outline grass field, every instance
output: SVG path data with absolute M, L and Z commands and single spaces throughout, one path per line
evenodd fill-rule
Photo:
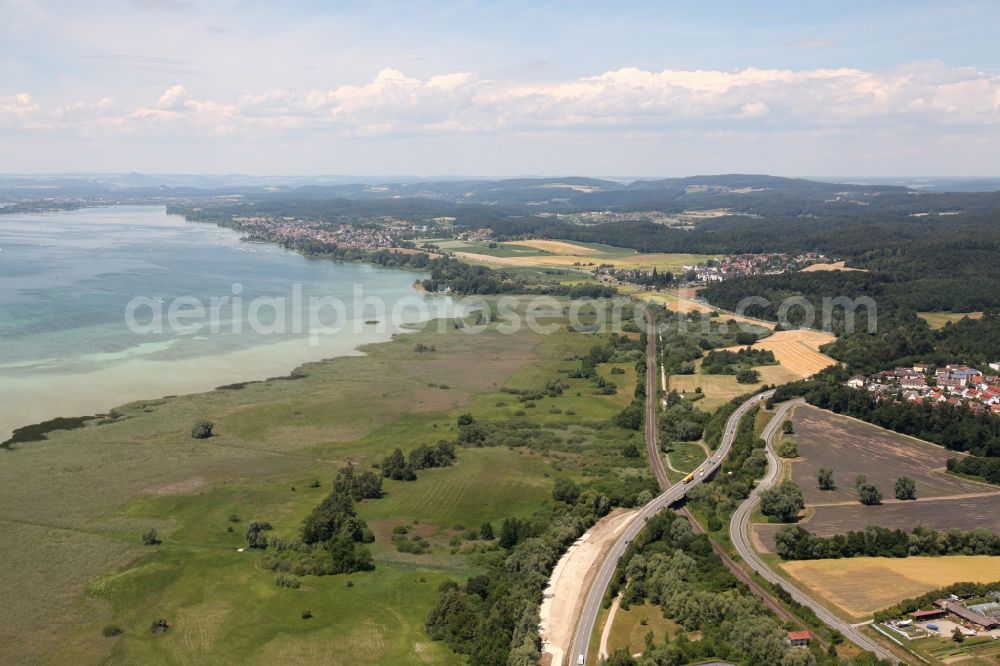
M 597 336 L 562 331 L 544 337 L 531 332 L 466 334 L 445 326 L 445 333 L 420 332 L 367 348 L 367 356 L 339 358 L 302 367 L 304 377 L 129 405 L 113 423 L 51 433 L 47 441 L 23 444 L 0 454 L 0 543 L 6 562 L 0 577 L 5 600 L 0 609 L 0 663 L 178 663 L 261 662 L 350 664 L 461 663 L 443 645 L 428 640 L 422 625 L 442 579 L 468 577 L 476 566 L 449 544 L 461 527 L 529 515 L 549 498 L 556 474 L 583 480 L 629 465 L 642 474 L 645 460 L 625 461 L 619 449 L 638 434 L 588 425 L 603 423 L 631 399 L 635 380 L 634 363 L 619 364 L 627 373 L 610 375 L 610 365 L 599 368 L 621 388 L 617 395 L 595 395 L 587 379 L 569 379 L 559 371 L 575 366 L 571 359 L 600 342 Z M 350 462 L 366 468 L 398 446 L 404 450 L 454 437 L 456 416 L 469 410 L 479 418 L 512 418 L 522 406 L 500 387 L 540 388 L 556 376 L 570 386 L 561 397 L 546 397 L 526 414 L 568 442 L 557 450 L 534 452 L 524 448 L 461 449 L 455 467 L 420 472 L 415 482 L 385 482 L 386 497 L 360 504 L 357 511 L 375 531 L 375 571 L 349 576 L 305 577 L 299 590 L 276 587 L 272 574 L 259 569 L 259 553 L 237 553 L 247 520 L 268 520 L 277 536 L 296 537 L 302 518 L 323 498 L 337 469 Z M 432 546 L 426 555 L 398 553 L 385 536 L 398 524 L 411 524 Z M 208 440 L 192 440 L 190 425 L 203 417 L 215 422 L 217 435 Z M 138 535 L 149 526 L 158 529 L 161 545 L 141 547 Z M 172 628 L 162 636 L 150 633 L 150 622 L 166 617 Z M 113 622 L 125 631 L 119 638 L 103 638 L 100 627 Z M 422 340 L 434 345 L 435 353 L 416 353 L 413 345 Z
M 782 563 L 779 567 L 800 584 L 814 592 L 817 598 L 828 600 L 850 616 L 861 619 L 902 599 L 914 597 L 931 590 L 957 582 L 988 582 L 1000 580 L 1000 557 L 980 556 L 946 556 L 944 557 L 874 558 L 863 557 L 847 559 L 798 561 Z
M 660 643 L 667 639 L 672 639 L 679 629 L 678 625 L 672 621 L 663 617 L 663 610 L 658 606 L 648 604 L 632 605 L 627 611 L 619 608 L 616 613 L 607 644 L 609 654 L 620 648 L 628 648 L 630 655 L 644 650 L 646 632 L 653 632 L 655 643 Z
M 925 320 L 932 329 L 938 329 L 943 328 L 948 322 L 956 322 L 966 317 L 973 319 L 979 319 L 983 316 L 983 312 L 970 312 L 964 313 L 942 312 L 922 312 L 917 315 Z
M 707 457 L 705 451 L 699 443 L 695 442 L 673 442 L 671 445 L 671 451 L 669 455 L 671 466 L 683 472 L 690 472 L 697 468 Z

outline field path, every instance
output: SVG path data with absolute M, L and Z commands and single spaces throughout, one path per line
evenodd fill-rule
M 608 642 L 613 626 L 615 618 L 620 606 L 621 594 L 615 597 L 609 610 L 609 613 L 602 631 L 599 648 L 599 659 L 605 660 L 609 656 L 608 649 Z
M 562 557 L 554 568 L 547 587 L 543 594 L 543 601 L 540 610 L 540 634 L 543 642 L 542 655 L 551 655 L 551 665 L 562 665 L 564 656 L 569 649 L 575 620 L 579 613 L 587 590 L 607 552 L 638 512 L 618 509 L 601 519 L 573 544 Z
M 980 498 L 1000 495 L 1000 490 L 995 491 L 928 497 L 919 497 L 913 500 L 900 500 L 893 498 L 887 498 L 882 500 L 881 504 L 905 504 L 919 502 L 931 502 L 962 499 Z M 844 501 L 825 503 L 810 503 L 809 507 L 816 507 L 854 506 L 859 502 L 858 501 Z

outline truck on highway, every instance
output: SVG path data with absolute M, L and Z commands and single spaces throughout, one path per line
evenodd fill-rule
M 690 483 L 694 478 L 694 474 L 692 473 L 686 476 L 682 481 L 685 484 Z

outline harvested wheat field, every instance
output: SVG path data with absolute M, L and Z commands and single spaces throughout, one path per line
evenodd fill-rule
M 905 598 L 910 598 L 956 582 L 989 582 L 1000 580 L 1000 557 L 982 556 L 946 556 L 942 557 L 874 558 L 868 557 L 787 562 L 779 566 L 800 585 L 812 591 L 817 598 L 827 600 L 855 619 L 862 619 Z
M 831 334 L 810 330 L 800 330 L 779 331 L 753 344 L 753 348 L 771 350 L 782 367 L 795 375 L 795 379 L 806 378 L 829 366 L 834 365 L 836 361 L 818 350 L 820 346 L 832 342 L 835 338 Z M 733 351 L 741 347 L 733 347 Z
M 578 255 L 601 254 L 600 250 L 570 242 L 554 240 L 542 240 L 532 240 L 518 241 L 515 243 L 504 243 L 510 245 L 524 246 L 556 254 Z
M 840 262 L 826 263 L 818 263 L 812 264 L 802 269 L 801 272 L 837 271 L 864 272 L 868 272 L 864 269 L 862 269 L 847 267 L 845 265 L 845 261 L 838 261 Z
M 701 388 L 704 397 L 696 403 L 701 410 L 711 411 L 734 398 L 756 390 L 764 384 L 781 384 L 801 379 L 800 375 L 780 365 L 758 366 L 754 368 L 761 374 L 760 382 L 752 384 L 742 384 L 737 381 L 735 375 L 701 374 L 697 371 L 700 367 L 701 359 L 695 362 L 696 373 L 689 375 L 671 375 L 668 379 L 668 390 L 676 390 L 681 393 L 692 394 L 696 388 Z
M 634 298 L 662 305 L 675 312 L 698 312 L 709 313 L 719 311 L 719 322 L 725 322 L 731 320 L 761 328 L 774 329 L 775 323 L 743 317 L 719 310 L 711 305 L 692 300 L 693 294 L 691 289 L 677 290 L 681 294 L 649 291 L 636 292 L 632 294 Z M 692 293 L 690 297 L 685 292 Z
M 978 312 L 924 312 L 918 313 L 919 317 L 927 322 L 930 327 L 936 330 L 942 328 L 947 324 L 956 322 L 967 317 L 974 320 L 981 319 L 984 313 L 980 311 Z

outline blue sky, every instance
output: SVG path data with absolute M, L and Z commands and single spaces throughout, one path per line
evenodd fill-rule
M 994 158 L 1000 145 L 1000 49 L 995 48 L 1000 2 L 773 2 L 625 3 L 589 2 L 186 2 L 179 0 L 134 0 L 79 2 L 0 0 L 0 141 L 0 172 L 119 171 L 281 174 L 456 174 L 479 175 L 564 174 L 647 176 L 739 171 L 800 175 L 1000 175 Z

